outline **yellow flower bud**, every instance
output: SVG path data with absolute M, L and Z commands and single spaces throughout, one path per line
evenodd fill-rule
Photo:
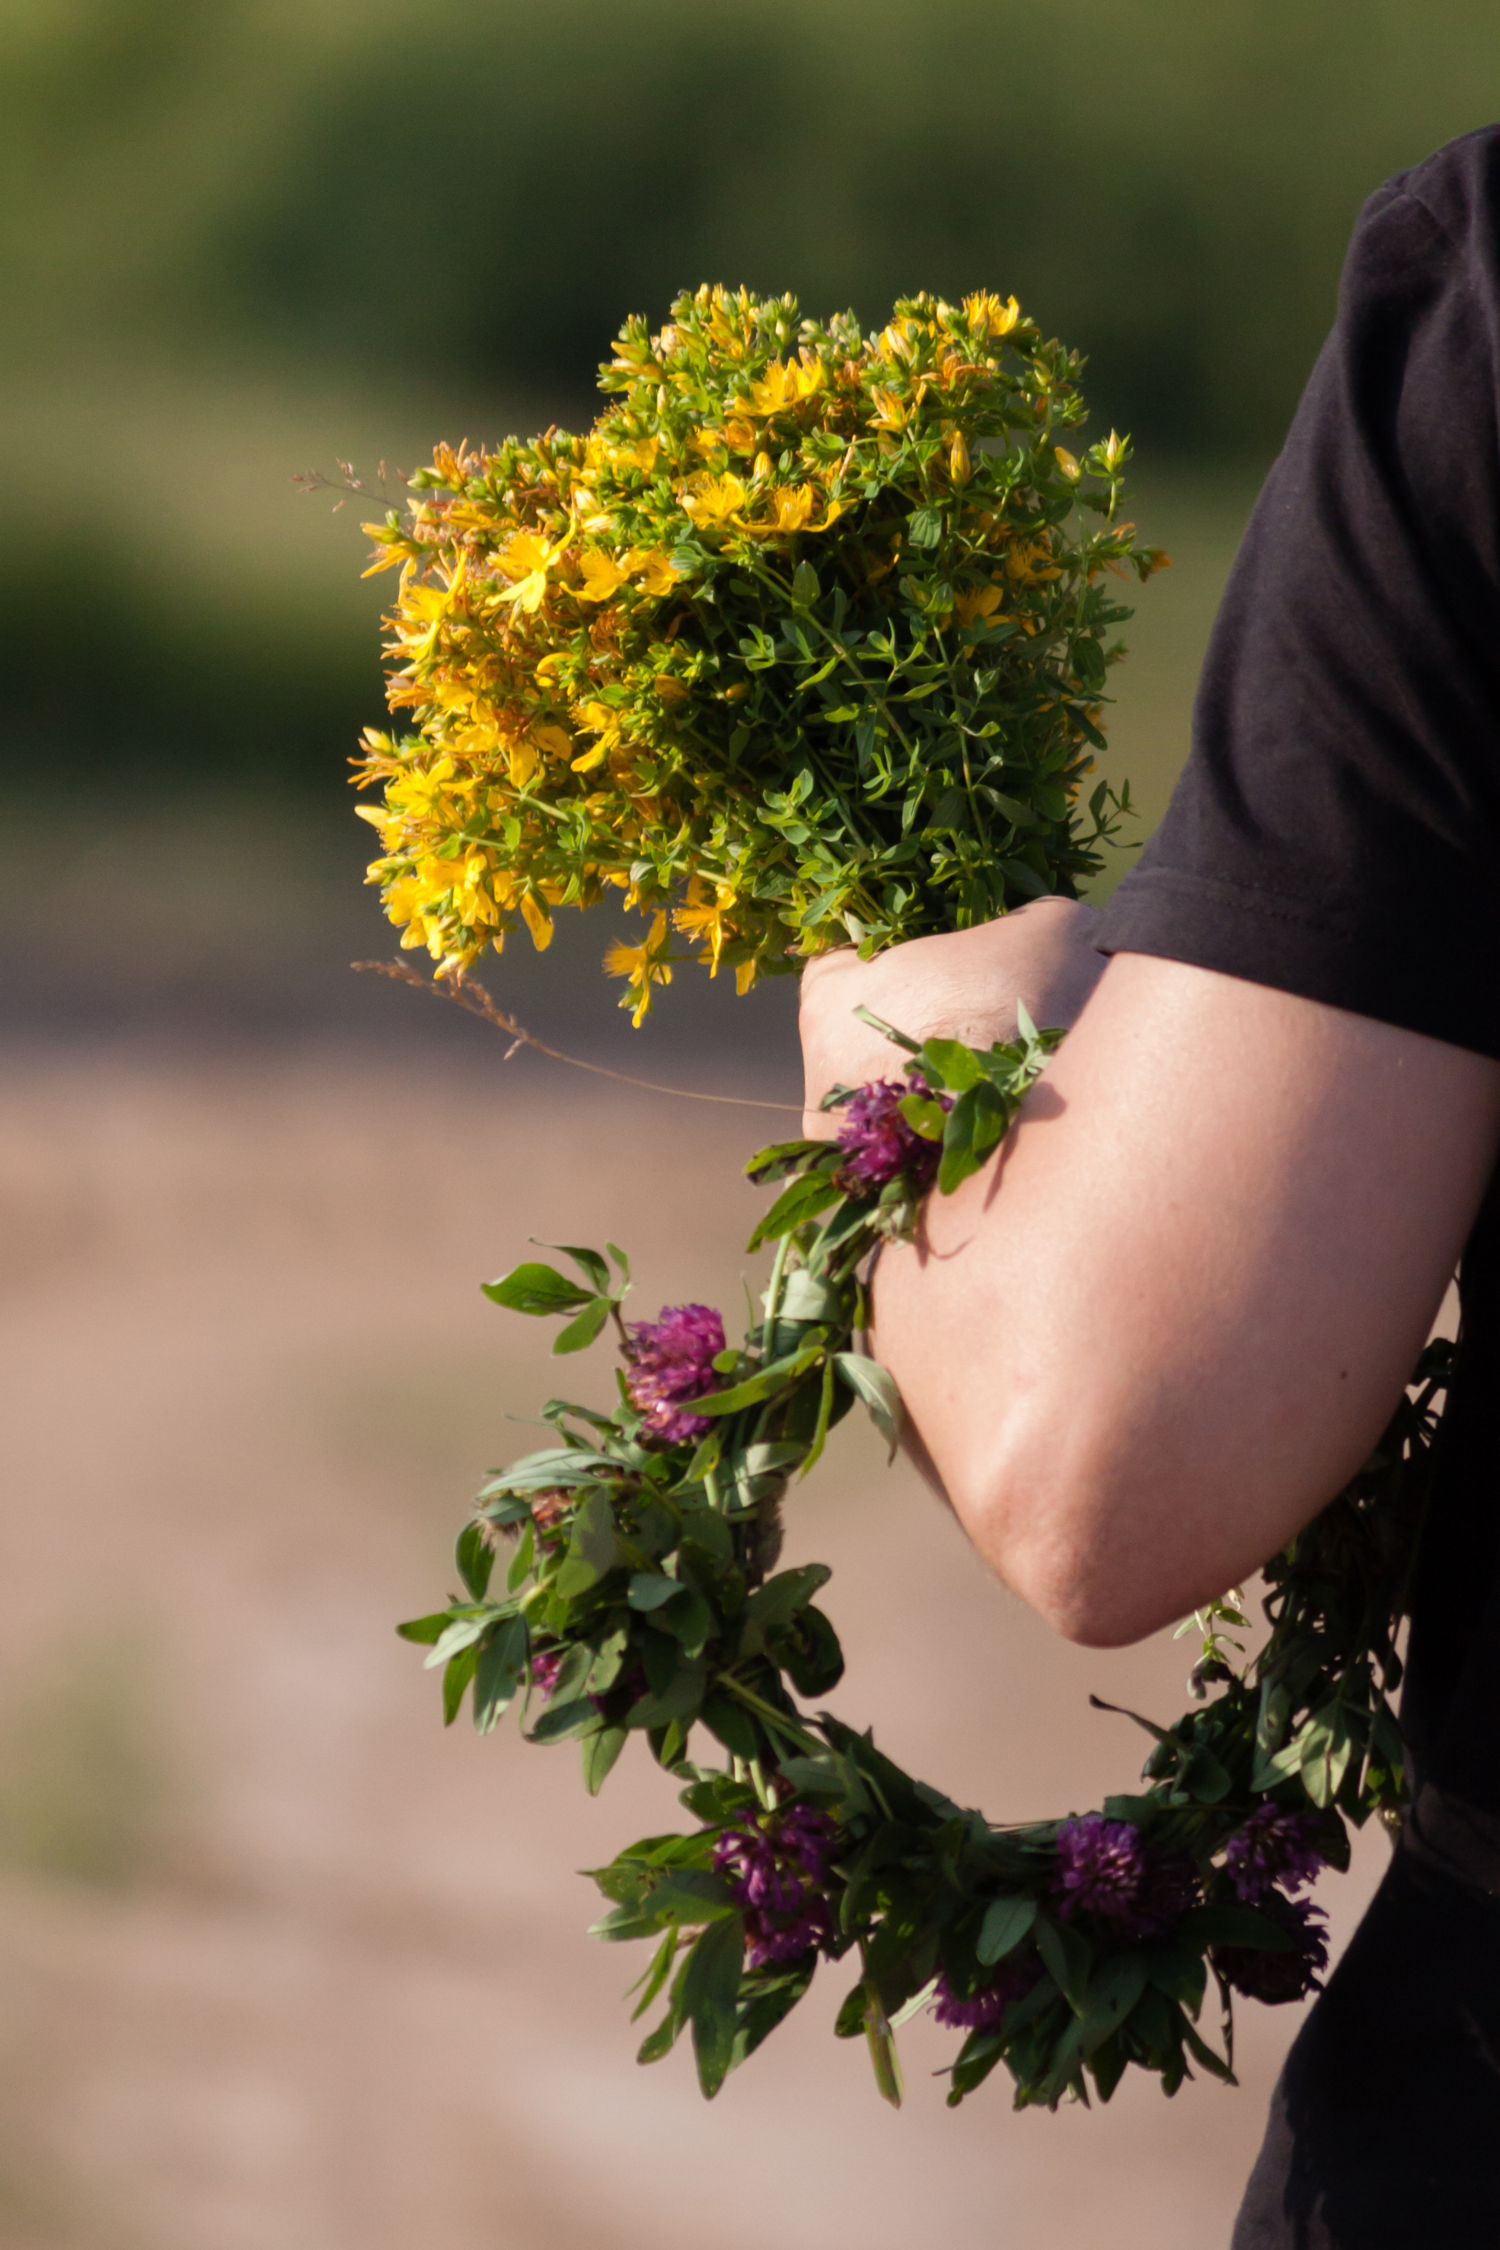
M 954 484 L 961 487 L 968 482 L 972 473 L 971 459 L 962 429 L 956 429 L 953 434 L 949 450 L 950 475 Z

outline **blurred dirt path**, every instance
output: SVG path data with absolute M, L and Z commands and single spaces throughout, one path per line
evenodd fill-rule
M 1094 2227 L 1122 2250 L 1217 2250 L 1227 2231 L 1296 2010 L 1243 2011 L 1240 2092 L 1193 2084 L 1172 2103 L 1129 2081 L 1106 2112 L 1013 2115 L 1001 2079 L 952 2114 L 934 2077 L 953 2042 L 923 2023 L 902 2034 L 910 2094 L 899 2118 L 875 2098 L 862 2049 L 829 2038 L 839 1972 L 707 2108 L 684 2054 L 641 2072 L 620 1992 L 641 1964 L 584 1937 L 597 1895 L 572 1873 L 679 1815 L 664 1777 L 630 1758 L 591 1805 L 572 1756 L 438 1726 L 435 1688 L 390 1625 L 441 1596 L 474 1475 L 529 1442 L 511 1421 L 558 1387 L 600 1394 L 604 1360 L 550 1361 L 547 1334 L 484 1303 L 476 1285 L 524 1255 L 526 1236 L 621 1240 L 637 1254 L 638 1308 L 716 1295 L 732 1321 L 756 1198 L 736 1179 L 758 1121 L 591 1088 L 543 1098 L 431 1057 L 403 1072 L 352 1054 L 161 1067 L 30 1052 L 5 1073 L 0 1099 L 0 1345 L 6 1377 L 7 1500 L 0 1535 L 10 1631 L 0 1665 L 0 1818 L 10 1865 L 0 1891 L 0 2242 L 4 2250 L 719 2250 L 896 2250 L 916 2237 L 1042 2250 Z M 932 1781 L 1004 1818 L 1081 1808 L 1138 1771 L 1140 1737 L 1086 1707 L 1087 1691 L 1175 1716 L 1187 1658 L 1170 1640 L 1103 1657 L 1059 1645 L 986 1576 L 944 1515 L 855 1431 L 791 1508 L 789 1552 L 837 1566 L 829 1603 L 850 1659 L 834 1703 Z M 1340 1942 L 1384 1863 L 1374 1837 L 1327 1898 Z

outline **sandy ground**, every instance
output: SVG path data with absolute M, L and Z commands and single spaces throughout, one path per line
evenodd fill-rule
M 642 1314 L 683 1295 L 735 1302 L 754 1199 L 734 1175 L 761 1133 L 754 1115 L 540 1084 L 457 1059 L 300 1051 L 194 1063 L 17 1048 L 0 1087 L 0 1303 L 5 1381 L 7 1647 L 0 1661 L 0 2242 L 5 2250 L 741 2250 L 896 2250 L 917 2238 L 1045 2250 L 1096 2229 L 1118 2250 L 1218 2250 L 1297 2011 L 1243 2010 L 1240 2091 L 1193 2084 L 1173 2102 L 1129 2082 L 1106 2112 L 1013 2115 L 1002 2078 L 952 2114 L 933 2075 L 952 2042 L 923 2023 L 903 2033 L 910 2096 L 898 2118 L 875 2097 L 862 2049 L 830 2039 L 839 1972 L 707 2108 L 683 2054 L 643 2072 L 619 1995 L 640 1964 L 585 1938 L 596 1894 L 573 1872 L 677 1814 L 665 1777 L 628 1759 L 595 1804 L 583 1797 L 573 1755 L 439 1728 L 433 1685 L 390 1624 L 440 1597 L 475 1472 L 527 1445 L 510 1421 L 557 1387 L 602 1387 L 604 1361 L 549 1362 L 546 1334 L 485 1304 L 475 1285 L 521 1255 L 528 1234 L 635 1246 Z M 851 1661 L 834 1704 L 946 1790 L 1008 1818 L 1085 1806 L 1138 1771 L 1140 1737 L 1086 1707 L 1088 1690 L 1171 1717 L 1181 1705 L 1185 1654 L 1169 1640 L 1108 1657 L 1060 1646 L 987 1577 L 947 1520 L 860 1432 L 846 1434 L 793 1510 L 790 1551 L 836 1564 L 829 1601 Z M 1386 1847 L 1372 1836 L 1326 1899 L 1340 1943 L 1378 1877 Z

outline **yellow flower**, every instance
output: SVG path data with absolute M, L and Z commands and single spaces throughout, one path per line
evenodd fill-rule
M 533 743 L 523 738 L 512 737 L 506 739 L 506 760 L 509 779 L 516 790 L 526 790 L 541 763 L 539 751 Z
M 585 583 L 579 590 L 579 599 L 589 602 L 608 600 L 626 580 L 628 574 L 613 557 L 600 550 L 589 550 L 580 557 L 579 569 Z
M 546 593 L 548 571 L 567 546 L 567 535 L 555 543 L 549 543 L 537 532 L 521 532 L 514 535 L 497 557 L 500 567 L 513 582 L 509 588 L 491 598 L 491 607 L 512 604 L 532 614 L 539 609 Z
M 999 337 L 1008 334 L 1020 318 L 1020 308 L 1013 294 L 1003 306 L 996 295 L 985 292 L 966 297 L 963 301 L 964 312 L 972 327 L 982 327 L 990 336 Z
M 950 475 L 955 486 L 962 486 L 968 482 L 972 473 L 972 464 L 962 429 L 955 429 L 950 442 L 949 453 Z
M 624 559 L 626 566 L 642 593 L 651 598 L 661 598 L 671 591 L 678 575 L 670 556 L 664 550 L 631 548 Z
M 676 927 L 696 943 L 708 946 L 710 954 L 710 974 L 716 976 L 725 939 L 724 918 L 736 903 L 736 893 L 731 885 L 722 882 L 716 885 L 713 900 L 707 900 L 705 884 L 695 876 L 689 883 L 688 903 L 674 912 L 673 919 Z
M 404 537 L 384 524 L 369 523 L 361 526 L 363 532 L 386 550 L 360 574 L 364 578 L 379 574 L 407 560 L 410 552 Z
M 596 769 L 621 739 L 618 717 L 610 707 L 595 699 L 575 708 L 574 717 L 581 726 L 601 737 L 596 744 L 571 760 L 572 770 L 583 773 Z
M 813 484 L 799 486 L 775 486 L 767 496 L 770 504 L 770 515 L 745 526 L 758 536 L 791 535 L 804 530 L 816 532 L 826 530 L 844 511 L 844 502 L 829 501 L 821 524 L 812 520 L 818 494 Z
M 550 945 L 553 934 L 552 920 L 544 905 L 528 892 L 521 897 L 520 911 L 532 938 L 536 951 L 543 951 Z
M 387 853 L 395 851 L 401 839 L 403 823 L 398 813 L 383 807 L 363 805 L 354 808 L 357 817 L 363 818 L 376 827 L 381 837 L 383 847 Z
M 724 440 L 730 450 L 741 453 L 752 453 L 760 442 L 752 423 L 742 417 L 733 417 L 725 423 Z
M 824 373 L 821 361 L 804 353 L 801 363 L 773 361 L 767 368 L 763 377 L 751 383 L 749 403 L 740 402 L 741 410 L 762 418 L 768 418 L 813 396 L 823 385 Z
M 878 430 L 897 431 L 905 426 L 908 416 L 908 410 L 892 391 L 877 386 L 870 394 L 878 412 L 871 418 L 871 426 Z
M 1006 559 L 1005 568 L 1010 579 L 1017 584 L 1032 585 L 1055 579 L 1061 575 L 1060 569 L 1052 565 L 1050 550 L 1042 540 L 1034 542 L 1018 542 L 1011 550 Z
M 769 496 L 773 506 L 775 529 L 784 532 L 794 532 L 806 527 L 812 515 L 816 498 L 814 487 L 805 484 L 797 487 L 779 486 L 774 488 Z
M 1052 447 L 1060 472 L 1071 482 L 1077 482 L 1082 472 L 1077 458 L 1066 448 L 1059 445 Z
M 656 915 L 642 944 L 633 947 L 617 941 L 605 955 L 604 967 L 607 973 L 629 979 L 629 988 L 619 1004 L 632 1009 L 634 1025 L 638 1028 L 649 1009 L 651 985 L 671 982 L 672 969 L 662 957 L 668 942 L 667 913 L 661 910 Z
M 731 473 L 715 476 L 706 470 L 692 473 L 680 491 L 683 508 L 697 528 L 725 525 L 745 506 L 748 490 L 740 478 Z
M 637 441 L 604 446 L 603 459 L 612 467 L 633 466 L 648 474 L 654 466 L 660 442 L 654 434 Z
M 954 603 L 955 612 L 964 626 L 971 626 L 976 618 L 988 619 L 994 616 L 1001 606 L 1003 598 L 1002 589 L 992 584 L 981 588 L 963 590 L 956 595 Z

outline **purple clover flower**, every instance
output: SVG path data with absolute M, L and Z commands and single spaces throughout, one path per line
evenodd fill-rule
M 555 1689 L 563 1658 L 562 1650 L 544 1650 L 533 1653 L 529 1658 L 528 1675 L 531 1686 L 539 1691 L 544 1701 L 549 1701 Z
M 953 1097 L 945 1093 L 933 1093 L 920 1073 L 912 1073 L 907 1083 L 879 1080 L 870 1082 L 853 1093 L 845 1106 L 845 1120 L 835 1143 L 846 1157 L 836 1177 L 845 1194 L 872 1195 L 905 1173 L 920 1191 L 934 1179 L 941 1156 L 941 1145 L 920 1135 L 900 1113 L 899 1103 L 913 1091 L 936 1100 L 945 1111 L 952 1108 Z
M 1032 1953 L 1004 1959 L 981 1990 L 966 1998 L 959 1997 L 946 1974 L 940 1975 L 933 2005 L 934 2018 L 940 2025 L 971 2031 L 989 2032 L 1000 2029 L 1006 2008 L 1034 1988 L 1042 1973 L 1041 1962 Z
M 1293 1892 L 1312 1882 L 1326 1864 L 1325 1856 L 1315 1845 L 1319 1824 L 1316 1814 L 1283 1812 L 1273 1801 L 1262 1804 L 1228 1840 L 1224 1862 L 1240 1901 L 1255 1902 L 1275 1884 Z
M 711 1427 L 711 1418 L 682 1411 L 683 1403 L 705 1395 L 717 1386 L 712 1360 L 727 1347 L 720 1312 L 697 1303 L 664 1308 L 659 1321 L 632 1324 L 630 1332 L 635 1355 L 624 1376 L 627 1393 L 643 1415 L 643 1434 L 662 1447 L 698 1439 Z
M 1061 1823 L 1056 1837 L 1057 1863 L 1053 1883 L 1065 1919 L 1082 1910 L 1115 1920 L 1128 1919 L 1146 1868 L 1145 1850 L 1138 1829 L 1131 1823 L 1108 1819 L 1101 1813 L 1093 1812 Z
M 1255 1900 L 1257 1908 L 1282 1927 L 1294 1941 L 1292 1951 L 1281 1951 L 1244 1947 L 1218 1947 L 1213 1952 L 1214 1963 L 1229 1984 L 1244 1996 L 1272 2005 L 1296 2001 L 1322 1986 L 1322 1973 L 1327 1967 L 1328 1947 L 1323 1910 L 1305 1900 L 1294 1900 L 1272 1889 Z
M 800 1958 L 814 1946 L 825 1947 L 834 1936 L 833 1912 L 824 1889 L 837 1845 L 837 1827 L 829 1816 L 795 1802 L 773 1813 L 750 1817 L 743 1825 L 723 1831 L 713 1850 L 714 1867 L 729 1877 L 736 1902 L 744 1909 L 749 1968 Z
M 1115 1925 L 1123 1933 L 1140 1939 L 1161 1936 L 1199 1899 L 1200 1887 L 1196 1866 L 1186 1853 L 1149 1854 L 1135 1825 L 1094 1812 L 1062 1823 L 1056 1836 L 1057 1862 L 1052 1884 L 1063 1920 L 1085 1911 Z

